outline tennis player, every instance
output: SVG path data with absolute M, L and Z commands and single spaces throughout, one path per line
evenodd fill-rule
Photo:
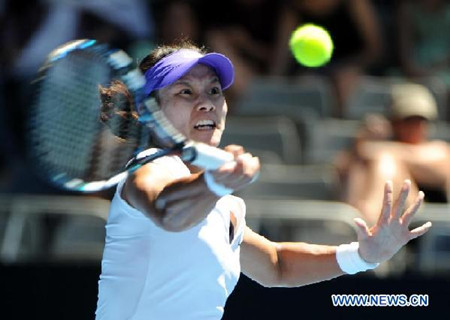
M 404 205 L 410 189 L 410 181 L 405 181 L 402 191 L 394 203 L 391 182 L 386 183 L 380 216 L 375 226 L 369 228 L 362 219 L 356 219 L 358 242 L 337 246 L 329 246 L 300 243 L 275 243 L 259 235 L 245 225 L 245 201 L 232 195 L 233 191 L 245 188 L 257 177 L 260 169 L 259 160 L 235 144 L 224 148 L 234 155 L 235 162 L 225 164 L 217 170 L 207 172 L 183 162 L 177 156 L 165 156 L 145 165 L 119 184 L 112 202 L 106 229 L 107 233 L 100 280 L 96 319 L 121 319 L 221 319 L 227 298 L 235 287 L 241 272 L 263 285 L 271 287 L 283 286 L 296 287 L 374 268 L 380 263 L 389 259 L 410 240 L 424 234 L 432 225 L 428 223 L 410 231 L 408 225 L 422 203 L 424 196 L 421 192 L 411 207 L 405 209 Z M 218 147 L 224 127 L 228 107 L 223 92 L 233 84 L 234 70 L 229 58 L 217 53 L 207 53 L 184 41 L 176 46 L 163 46 L 157 48 L 139 64 L 146 77 L 146 93 L 154 97 L 165 114 L 177 129 L 188 138 Z M 106 121 L 114 112 L 125 119 L 136 119 L 131 102 L 116 107 L 113 101 L 124 101 L 116 96 L 127 96 L 124 87 L 116 83 L 110 87 L 101 90 Z

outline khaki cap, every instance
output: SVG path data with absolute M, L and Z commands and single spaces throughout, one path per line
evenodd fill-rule
M 406 83 L 404 84 L 396 84 L 392 86 L 392 90 L 391 116 L 394 119 L 402 119 L 414 116 L 419 116 L 429 120 L 435 120 L 438 116 L 437 106 L 434 98 L 429 89 L 424 86 L 419 84 Z

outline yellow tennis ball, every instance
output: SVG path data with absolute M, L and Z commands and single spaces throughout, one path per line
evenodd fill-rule
M 292 53 L 296 60 L 301 64 L 308 67 L 319 67 L 327 63 L 331 58 L 334 46 L 328 31 L 321 27 L 313 24 L 305 24 L 298 27 L 291 35 L 289 45 Z

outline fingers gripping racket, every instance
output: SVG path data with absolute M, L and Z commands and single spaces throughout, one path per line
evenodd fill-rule
M 189 140 L 175 129 L 160 109 L 154 98 L 146 97 L 143 91 L 145 79 L 141 72 L 135 68 L 133 61 L 124 51 L 111 48 L 94 40 L 76 40 L 68 43 L 52 51 L 39 71 L 38 76 L 34 83 L 36 91 L 28 115 L 27 149 L 33 164 L 39 174 L 63 189 L 86 192 L 103 190 L 112 187 L 134 170 L 158 157 L 171 154 L 177 154 L 185 161 L 206 169 L 216 169 L 226 162 L 233 160 L 233 156 L 222 150 Z M 139 123 L 125 122 L 112 120 L 107 126 L 100 121 L 100 102 L 99 86 L 109 86 L 113 80 L 120 80 L 125 84 L 131 94 L 139 115 Z M 154 140 L 158 142 L 159 151 L 155 153 L 141 152 L 152 147 Z M 120 139 L 113 133 L 120 130 Z

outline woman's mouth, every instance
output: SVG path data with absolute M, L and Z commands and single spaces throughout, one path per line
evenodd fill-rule
M 198 130 L 202 131 L 211 130 L 215 129 L 217 127 L 216 123 L 212 120 L 199 120 L 194 126 L 195 129 Z

